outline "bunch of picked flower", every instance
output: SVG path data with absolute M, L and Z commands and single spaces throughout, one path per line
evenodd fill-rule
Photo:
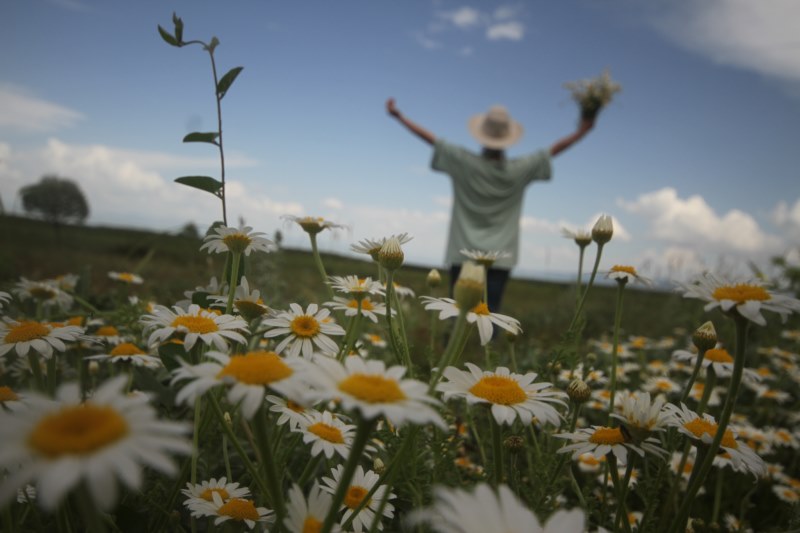
M 620 84 L 613 81 L 608 70 L 605 70 L 601 75 L 595 78 L 580 80 L 572 82 L 567 82 L 563 85 L 572 93 L 572 98 L 580 105 L 582 118 L 594 118 L 602 108 L 609 104 L 613 98 L 614 94 L 620 92 L 622 88 Z

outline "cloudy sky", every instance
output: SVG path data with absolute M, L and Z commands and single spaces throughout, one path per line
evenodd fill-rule
M 500 102 L 525 126 L 525 137 L 508 152 L 513 157 L 548 146 L 574 129 L 578 113 L 562 83 L 596 75 L 608 68 L 624 88 L 588 137 L 555 159 L 553 181 L 530 186 L 525 197 L 519 276 L 552 277 L 576 271 L 577 247 L 559 234 L 562 228 L 588 229 L 601 212 L 614 216 L 616 236 L 606 250 L 603 266 L 632 264 L 651 277 L 684 277 L 703 268 L 735 270 L 752 261 L 765 266 L 771 256 L 788 253 L 800 243 L 800 65 L 800 1 L 705 0 L 514 2 L 426 0 L 407 2 L 365 1 L 192 1 L 9 0 L 0 4 L 0 197 L 6 211 L 20 212 L 17 190 L 51 172 L 77 181 L 91 203 L 90 223 L 176 231 L 190 221 L 202 229 L 221 217 L 220 204 L 211 196 L 172 182 L 179 175 L 219 175 L 218 155 L 211 145 L 181 143 L 185 133 L 217 128 L 208 56 L 198 47 L 172 48 L 159 38 L 157 24 L 170 29 L 173 10 L 185 20 L 185 39 L 221 40 L 216 55 L 219 71 L 245 67 L 223 101 L 230 224 L 240 219 L 268 235 L 280 228 L 290 246 L 306 246 L 305 234 L 281 219 L 282 214 L 323 216 L 350 228 L 319 237 L 323 250 L 345 253 L 358 240 L 407 231 L 416 237 L 405 248 L 408 263 L 442 267 L 451 198 L 450 179 L 429 169 L 431 149 L 387 117 L 383 103 L 391 95 L 405 114 L 445 139 L 477 149 L 465 126 L 470 116 Z

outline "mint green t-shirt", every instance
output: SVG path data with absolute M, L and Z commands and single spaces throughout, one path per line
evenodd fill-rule
M 500 161 L 487 160 L 480 155 L 437 138 L 430 168 L 447 173 L 451 178 L 454 196 L 445 261 L 449 264 L 460 264 L 466 259 L 459 250 L 501 251 L 510 252 L 510 257 L 496 260 L 494 267 L 511 268 L 518 262 L 520 219 L 525 188 L 529 183 L 539 180 L 549 180 L 551 176 L 551 158 L 548 150 L 540 150 L 528 156 Z

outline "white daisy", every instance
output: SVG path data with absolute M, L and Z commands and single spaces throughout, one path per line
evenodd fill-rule
M 461 249 L 460 253 L 466 257 L 487 268 L 489 268 L 499 259 L 511 258 L 512 254 L 505 251 L 485 251 L 477 250 Z
M 605 460 L 605 456 L 597 456 L 592 453 L 582 453 L 577 458 L 577 465 L 580 470 L 585 473 L 595 473 L 599 472 Z
M 311 488 L 307 500 L 298 484 L 293 485 L 289 491 L 287 505 L 287 514 L 283 522 L 285 528 L 292 533 L 302 533 L 319 531 L 331 506 L 332 500 L 332 495 L 323 490 L 317 482 Z M 331 531 L 337 533 L 342 532 L 339 524 L 334 524 Z
M 645 451 L 658 455 L 665 454 L 664 450 L 660 448 L 659 441 L 651 437 L 637 444 L 633 443 L 620 427 L 593 426 L 589 428 L 581 428 L 572 433 L 561 433 L 552 435 L 558 438 L 568 439 L 573 442 L 559 449 L 557 453 L 572 453 L 572 459 L 578 459 L 582 454 L 590 453 L 597 457 L 613 453 L 621 464 L 627 464 L 628 449 L 644 457 Z
M 530 423 L 534 417 L 543 423 L 549 422 L 556 426 L 560 426 L 561 416 L 551 404 L 565 406 L 567 396 L 564 392 L 553 390 L 551 383 L 545 382 L 533 383 L 538 374 L 531 372 L 524 375 L 510 372 L 508 368 L 499 367 L 494 371 L 483 371 L 473 363 L 464 363 L 469 371 L 463 371 L 453 367 L 447 367 L 442 375 L 449 380 L 438 385 L 437 390 L 442 392 L 445 400 L 454 397 L 464 397 L 468 403 L 487 403 L 491 405 L 491 411 L 497 423 L 511 425 L 518 416 L 524 424 Z
M 117 363 L 129 363 L 135 366 L 141 366 L 149 368 L 158 368 L 162 366 L 161 358 L 147 354 L 148 353 L 132 343 L 121 343 L 107 353 L 85 357 L 86 360 L 94 360 Z
M 626 283 L 638 282 L 648 286 L 653 282 L 649 279 L 639 275 L 634 266 L 620 265 L 614 265 L 609 271 L 606 276 L 607 278 L 612 279 L 620 283 Z
M 31 349 L 48 359 L 52 356 L 54 350 L 58 352 L 64 352 L 67 348 L 64 342 L 74 342 L 80 340 L 84 332 L 83 328 L 76 326 L 67 326 L 55 327 L 51 324 L 35 321 L 16 321 L 4 316 L 0 325 L 0 358 L 12 350 L 20 357 L 26 356 Z
M 345 334 L 345 330 L 340 326 L 326 320 L 330 314 L 330 310 L 321 308 L 316 304 L 310 304 L 305 311 L 297 303 L 291 303 L 289 311 L 281 311 L 275 317 L 264 319 L 261 324 L 273 327 L 264 333 L 264 338 L 271 338 L 283 335 L 288 335 L 276 346 L 275 351 L 280 353 L 288 347 L 288 355 L 295 356 L 302 354 L 304 358 L 309 359 L 313 357 L 315 344 L 323 354 L 334 355 L 340 350 L 336 342 L 331 339 L 329 335 L 340 336 Z
M 257 523 L 271 522 L 274 518 L 272 511 L 264 507 L 256 507 L 253 500 L 242 498 L 232 498 L 224 500 L 219 491 L 211 491 L 211 502 L 201 501 L 195 502 L 191 508 L 195 516 L 215 517 L 214 524 L 216 526 L 228 521 L 243 522 L 249 529 L 253 529 Z
M 388 345 L 387 341 L 381 336 L 377 334 L 366 333 L 361 336 L 367 342 L 373 347 L 378 348 L 386 348 Z
M 183 344 L 186 351 L 190 351 L 199 340 L 209 346 L 213 346 L 217 349 L 225 352 L 228 348 L 228 341 L 245 344 L 246 340 L 241 332 L 248 332 L 247 323 L 240 317 L 208 311 L 195 304 L 191 304 L 186 311 L 178 307 L 173 307 L 174 311 L 162 305 L 157 305 L 151 314 L 142 317 L 141 321 L 145 326 L 145 331 L 153 330 L 149 337 L 148 344 L 160 343 L 165 341 L 174 335 L 183 336 Z
M 134 273 L 126 272 L 121 272 L 109 271 L 108 274 L 109 278 L 118 281 L 128 284 L 135 285 L 141 285 L 144 281 L 142 277 Z
M 87 335 L 91 336 L 97 343 L 104 343 L 112 345 L 116 345 L 125 341 L 125 340 L 117 328 L 111 325 L 102 325 Z
M 319 412 L 314 409 L 307 407 L 300 403 L 291 399 L 286 399 L 272 395 L 266 395 L 267 401 L 271 403 L 270 412 L 279 413 L 276 425 L 282 425 L 288 422 L 290 430 L 295 431 L 309 416 L 313 416 Z
M 665 408 L 674 414 L 670 423 L 681 433 L 696 441 L 706 444 L 710 444 L 717 434 L 718 426 L 714 418 L 710 414 L 705 414 L 701 417 L 682 403 L 680 408 L 672 404 L 668 404 Z M 720 444 L 720 450 L 728 453 L 733 468 L 738 471 L 750 472 L 757 476 L 762 476 L 766 474 L 766 464 L 750 447 L 745 444 L 738 442 L 736 436 L 730 429 L 726 429 Z
M 1 310 L 10 302 L 12 298 L 10 294 L 6 292 L 2 291 L 0 291 L 0 310 Z
M 247 278 L 243 276 L 235 290 L 233 304 L 238 312 L 247 320 L 251 320 L 264 315 L 270 310 L 264 303 L 259 290 L 255 289 L 251 289 Z M 227 305 L 228 297 L 227 293 L 219 295 L 209 295 L 208 299 L 214 302 L 218 306 L 224 309 Z
M 689 397 L 699 403 L 704 395 L 706 384 L 702 382 L 696 381 L 693 385 L 689 393 Z M 710 392 L 707 405 L 710 406 L 716 406 L 721 404 L 721 393 L 727 390 L 723 387 L 714 387 Z
M 354 275 L 341 277 L 339 276 L 330 276 L 328 282 L 331 287 L 340 292 L 352 297 L 357 297 L 367 295 L 373 295 L 382 294 L 384 291 L 382 283 L 376 280 L 372 280 L 371 277 L 361 278 Z
M 492 339 L 494 324 L 518 336 L 522 331 L 520 323 L 517 319 L 503 314 L 490 312 L 489 308 L 484 302 L 480 302 L 467 313 L 467 321 L 477 325 L 482 346 L 486 344 Z M 450 298 L 438 298 L 423 296 L 419 298 L 424 302 L 424 309 L 429 310 L 439 311 L 439 318 L 443 320 L 458 316 L 459 308 L 455 300 Z
M 368 297 L 363 297 L 360 302 L 360 314 L 370 320 L 374 323 L 378 323 L 378 315 L 386 316 L 386 305 L 378 302 L 374 302 Z M 336 311 L 343 311 L 345 316 L 352 317 L 359 313 L 359 301 L 355 299 L 348 299 L 336 296 L 333 301 L 322 304 Z M 393 310 L 393 314 L 396 312 Z
M 379 480 L 379 475 L 371 470 L 365 471 L 359 464 L 355 471 L 346 493 L 340 510 L 345 510 L 342 521 L 347 521 L 366 496 Z M 374 520 L 383 498 L 390 500 L 396 497 L 394 493 L 390 493 L 386 496 L 386 485 L 380 485 L 366 504 L 353 519 L 352 526 L 355 532 L 359 533 L 363 530 L 369 530 Z M 344 468 L 341 464 L 331 471 L 332 477 L 322 477 L 322 489 L 334 495 L 340 482 Z M 387 502 L 383 509 L 383 518 L 394 518 L 394 505 Z M 383 530 L 383 523 L 378 521 L 378 530 Z
M 562 228 L 561 232 L 563 237 L 575 240 L 574 241 L 579 247 L 584 248 L 589 245 L 592 241 L 592 235 L 590 231 L 584 230 L 576 230 L 574 231 L 566 228 Z
M 773 493 L 781 500 L 787 503 L 792 504 L 797 504 L 800 500 L 800 491 L 799 491 L 792 487 L 784 485 L 773 485 L 772 488 Z
M 315 360 L 315 365 L 309 369 L 310 376 L 322 399 L 340 401 L 345 409 L 357 409 L 367 420 L 383 415 L 392 424 L 401 425 L 407 422 L 418 424 L 434 423 L 444 429 L 446 427 L 441 417 L 431 406 L 440 403 L 435 399 L 427 394 L 428 385 L 413 379 L 403 379 L 406 368 L 400 365 L 387 368 L 382 360 L 365 360 L 358 356 L 347 356 L 343 364 L 334 359 L 318 355 Z
M 209 253 L 225 253 L 229 252 L 241 253 L 248 257 L 252 251 L 259 251 L 268 253 L 276 248 L 275 244 L 267 238 L 263 237 L 264 233 L 260 232 L 253 232 L 251 227 L 243 225 L 237 228 L 229 227 L 223 225 L 219 225 L 213 228 L 213 233 L 211 233 L 204 238 L 204 244 L 200 247 L 200 251 L 207 249 Z
M 673 380 L 664 376 L 654 376 L 647 379 L 647 380 L 642 386 L 644 391 L 656 394 L 667 394 L 682 391 L 681 386 Z
M 311 455 L 315 456 L 323 453 L 330 460 L 336 452 L 345 460 L 351 447 L 356 426 L 346 424 L 327 411 L 307 415 L 296 431 L 303 434 L 303 442 L 307 444 L 312 443 Z
M 777 293 L 766 289 L 761 281 L 756 279 L 738 280 L 729 280 L 711 273 L 706 273 L 691 284 L 682 284 L 678 286 L 683 292 L 685 298 L 697 298 L 708 302 L 703 309 L 707 311 L 717 307 L 726 312 L 734 310 L 743 317 L 762 326 L 767 325 L 761 310 L 771 311 L 779 314 L 784 322 L 791 313 L 800 311 L 800 300 L 790 296 Z
M 545 524 L 541 523 L 531 510 L 526 507 L 506 485 L 499 485 L 496 492 L 487 483 L 480 483 L 472 491 L 439 487 L 434 489 L 434 503 L 429 507 L 413 514 L 412 522 L 428 522 L 434 531 L 442 533 L 480 533 L 493 532 L 522 533 L 573 533 L 584 532 L 586 518 L 582 510 L 560 511 L 551 516 Z
M 38 281 L 32 281 L 22 277 L 12 290 L 20 301 L 33 300 L 41 304 L 46 308 L 54 307 L 64 309 L 68 309 L 72 306 L 74 299 L 70 294 L 60 288 L 57 283 L 52 280 Z
M 233 498 L 248 498 L 250 495 L 250 490 L 246 487 L 239 487 L 239 483 L 228 483 L 226 477 L 222 477 L 218 481 L 215 477 L 209 480 L 205 480 L 198 484 L 186 483 L 187 488 L 180 491 L 188 498 L 184 503 L 191 512 L 193 516 L 197 517 L 206 516 L 205 511 L 207 505 L 213 501 L 213 493 L 219 493 L 223 501 L 227 501 Z
M 397 235 L 393 235 L 379 239 L 364 239 L 357 244 L 351 245 L 351 250 L 355 252 L 370 255 L 374 261 L 377 261 L 379 251 L 388 240 L 395 237 L 401 245 L 405 244 L 414 238 L 406 233 L 402 233 Z
M 617 409 L 621 412 L 610 415 L 622 421 L 630 433 L 641 433 L 648 437 L 651 432 L 663 431 L 668 426 L 674 414 L 664 409 L 666 398 L 660 395 L 652 399 L 649 392 L 632 394 L 624 393 L 617 395 Z
M 170 452 L 188 454 L 192 445 L 183 436 L 189 429 L 186 424 L 156 419 L 156 410 L 150 406 L 145 395 L 130 396 L 124 393 L 126 376 L 119 376 L 100 385 L 90 399 L 82 403 L 78 383 L 63 384 L 57 391 L 55 401 L 32 393 L 26 395 L 25 408 L 11 412 L 0 410 L 0 441 L 4 442 L 0 456 L 0 467 L 13 472 L 0 483 L 0 507 L 8 502 L 18 489 L 35 480 L 40 503 L 46 510 L 53 510 L 68 492 L 82 482 L 86 484 L 94 502 L 100 509 L 109 510 L 117 501 L 117 477 L 130 489 L 138 490 L 144 481 L 140 465 L 148 465 L 168 475 L 176 474 L 176 469 L 169 457 Z
M 283 215 L 282 218 L 289 221 L 297 223 L 307 233 L 314 235 L 326 229 L 335 229 L 346 228 L 347 226 L 335 223 L 322 217 L 314 217 L 310 216 L 300 217 L 292 215 Z
M 299 378 L 302 373 L 303 360 L 295 357 L 283 358 L 273 352 L 259 351 L 230 355 L 221 352 L 209 351 L 204 355 L 211 360 L 193 366 L 181 361 L 181 366 L 173 371 L 172 384 L 186 380 L 192 380 L 178 392 L 175 402 L 193 404 L 197 398 L 214 386 L 229 385 L 228 398 L 229 402 L 235 405 L 241 401 L 242 414 L 250 420 L 261 405 L 262 407 L 268 388 L 290 396 L 298 393 L 301 382 Z

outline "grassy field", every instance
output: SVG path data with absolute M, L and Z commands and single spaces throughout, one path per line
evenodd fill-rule
M 146 282 L 132 291 L 139 296 L 169 305 L 183 297 L 183 292 L 208 283 L 209 279 L 222 271 L 222 256 L 199 251 L 202 240 L 172 234 L 117 228 L 85 226 L 53 226 L 41 221 L 11 216 L 0 216 L 0 288 L 8 290 L 21 276 L 35 280 L 70 273 L 79 274 L 83 278 L 80 288 L 89 302 L 102 309 L 118 286 L 106 275 L 110 271 L 129 271 L 141 275 Z M 575 306 L 575 284 L 512 278 L 507 288 L 503 312 L 519 319 L 525 332 L 523 342 L 546 351 L 557 343 L 570 322 Z M 626 288 L 622 325 L 625 334 L 658 337 L 672 335 L 677 331 L 691 331 L 706 320 L 714 319 L 723 339 L 729 324 L 721 316 L 704 314 L 700 302 L 685 299 L 674 293 L 633 287 Z M 248 279 L 260 290 L 267 305 L 280 310 L 293 301 L 304 305 L 317 301 L 325 291 L 309 251 L 282 248 L 278 253 L 252 255 L 246 266 Z M 598 338 L 612 331 L 617 287 L 595 286 L 587 299 L 585 337 Z M 376 270 L 371 261 L 336 255 L 322 254 L 328 275 L 349 275 L 376 276 Z M 419 295 L 431 294 L 424 281 L 431 266 L 406 265 L 397 274 L 397 282 L 412 289 Z M 426 320 L 411 323 L 409 333 L 412 339 L 426 336 L 429 324 Z M 752 334 L 771 337 L 778 329 L 757 328 Z M 447 272 L 441 272 L 445 278 L 441 287 L 433 295 L 446 296 Z M 326 239 L 323 232 L 318 239 Z

